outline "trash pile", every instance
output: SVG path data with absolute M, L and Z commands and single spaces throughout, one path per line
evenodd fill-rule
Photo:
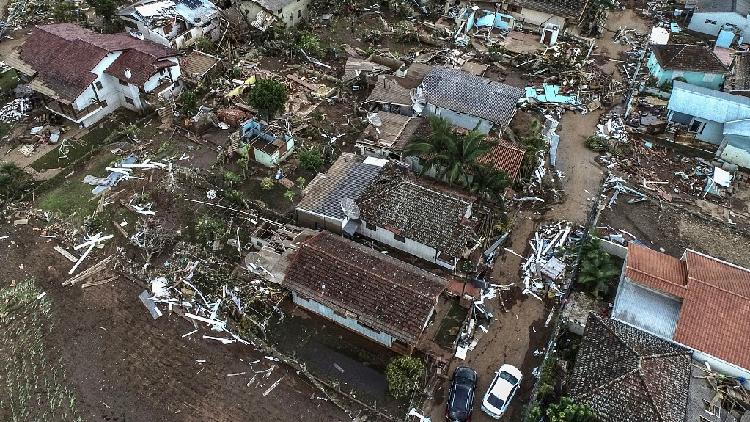
M 0 109 L 0 121 L 7 123 L 13 123 L 25 118 L 32 109 L 30 98 L 16 98 L 3 105 Z
M 465 360 L 468 352 L 474 349 L 483 335 L 489 331 L 488 326 L 494 318 L 494 316 L 485 302 L 498 297 L 499 292 L 505 290 L 509 290 L 511 286 L 506 286 L 494 284 L 490 284 L 487 288 L 483 289 L 480 298 L 472 302 L 467 318 L 461 328 L 461 330 L 457 339 L 455 356 L 460 359 Z
M 529 243 L 531 247 L 531 252 L 524 260 L 521 266 L 524 288 L 523 293 L 543 300 L 539 293 L 546 292 L 548 298 L 560 297 L 563 293 L 567 267 L 572 264 L 575 257 L 574 251 L 576 244 L 583 238 L 583 228 L 575 227 L 569 222 L 561 221 L 540 226 Z

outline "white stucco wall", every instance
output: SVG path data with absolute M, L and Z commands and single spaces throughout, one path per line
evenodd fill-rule
M 394 233 L 382 227 L 376 226 L 375 230 L 370 230 L 364 220 L 356 232 L 363 236 L 372 239 L 389 246 L 425 260 L 429 262 L 435 263 L 451 270 L 456 267 L 451 263 L 446 263 L 437 259 L 438 251 L 431 247 L 408 238 L 403 242 L 399 241 L 394 238 Z
M 710 35 L 717 36 L 723 25 L 727 23 L 733 24 L 742 30 L 743 36 L 747 36 L 750 25 L 748 18 L 737 13 L 731 12 L 712 12 L 702 13 L 699 11 L 694 13 L 689 24 L 688 29 Z M 711 22 L 716 22 L 715 24 Z
M 372 340 L 388 347 L 392 346 L 394 340 L 392 336 L 386 333 L 377 331 L 373 329 L 366 327 L 359 323 L 357 319 L 345 316 L 335 312 L 326 306 L 311 299 L 307 299 L 300 296 L 295 292 L 293 292 L 293 302 L 298 305 L 316 314 L 320 315 L 341 325 L 351 330 L 355 331 Z
M 269 11 L 288 27 L 296 25 L 301 21 L 309 17 L 309 8 L 310 0 L 298 0 L 281 9 L 281 11 L 277 10 Z M 254 21 L 259 11 L 265 10 L 252 0 L 243 0 L 240 5 L 241 12 L 251 21 Z

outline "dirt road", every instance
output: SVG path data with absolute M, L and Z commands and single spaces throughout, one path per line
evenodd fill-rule
M 320 394 L 302 378 L 246 346 L 222 344 L 214 340 L 202 338 L 202 334 L 223 337 L 220 333 L 200 332 L 184 336 L 195 329 L 187 321 L 173 314 L 154 321 L 137 297 L 142 288 L 124 279 L 109 284 L 82 289 L 78 286 L 64 287 L 60 286 L 72 264 L 52 249 L 56 243 L 40 236 L 28 226 L 0 225 L 0 236 L 11 236 L 0 241 L 0 258 L 3 268 L 0 289 L 32 277 L 52 302 L 53 331 L 45 339 L 47 352 L 61 356 L 66 378 L 65 383 L 74 393 L 78 413 L 86 420 L 125 421 L 293 421 L 347 421 L 351 419 L 332 404 L 320 398 Z M 0 325 L 13 321 L 0 318 Z

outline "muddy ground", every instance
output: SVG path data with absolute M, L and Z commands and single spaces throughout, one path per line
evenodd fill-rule
M 630 233 L 647 246 L 677 257 L 681 256 L 686 248 L 693 249 L 746 267 L 750 266 L 750 235 L 747 231 L 736 229 L 726 223 L 691 213 L 670 204 L 653 200 L 632 204 L 623 200 L 603 210 L 598 226 L 603 227 L 608 226 L 617 230 L 623 230 Z
M 144 288 L 123 278 L 109 284 L 82 289 L 78 286 L 61 287 L 72 264 L 52 249 L 57 242 L 42 237 L 30 227 L 3 223 L 0 227 L 0 236 L 11 236 L 0 241 L 0 261 L 3 265 L 3 277 L 0 281 L 0 289 L 32 277 L 51 301 L 54 326 L 52 335 L 45 337 L 47 351 L 61 354 L 67 385 L 74 393 L 78 412 L 84 420 L 121 421 L 222 421 L 256 420 L 277 421 L 347 421 L 351 419 L 329 402 L 320 398 L 320 393 L 298 375 L 269 360 L 248 346 L 221 344 L 213 340 L 203 339 L 202 334 L 218 336 L 210 331 L 184 336 L 194 330 L 191 323 L 173 314 L 154 321 L 137 296 Z M 13 320 L 0 317 L 0 324 L 12 324 Z M 273 390 L 267 391 L 278 379 L 282 379 Z

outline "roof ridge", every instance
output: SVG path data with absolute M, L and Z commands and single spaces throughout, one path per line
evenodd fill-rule
M 676 285 L 671 281 L 659 276 L 651 274 L 645 271 L 638 269 L 627 264 L 626 265 L 626 269 L 627 269 L 631 270 L 640 274 L 646 275 L 665 282 L 669 283 L 669 284 L 684 288 L 687 290 L 687 283 L 678 285 Z M 688 272 L 686 267 L 686 274 L 689 278 Z
M 641 370 L 640 359 L 639 361 L 638 367 L 635 371 L 636 375 L 643 386 L 646 393 L 648 403 L 650 404 L 654 413 L 658 418 L 662 422 L 666 422 L 666 420 L 663 416 L 655 402 L 653 393 L 649 387 L 649 383 L 646 382 L 645 377 Z

